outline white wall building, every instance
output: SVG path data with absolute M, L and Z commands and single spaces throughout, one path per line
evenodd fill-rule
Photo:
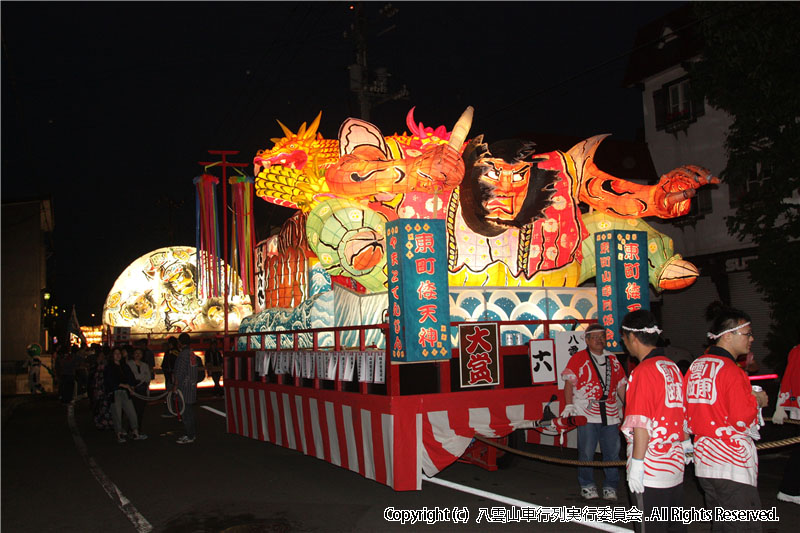
M 636 49 L 629 62 L 625 84 L 642 88 L 645 138 L 658 176 L 685 164 L 702 165 L 718 177 L 727 164 L 725 142 L 727 131 L 733 120 L 729 115 L 708 105 L 700 95 L 693 94 L 689 75 L 684 65 L 700 55 L 703 46 L 694 31 L 689 8 L 685 6 L 641 28 L 637 34 Z M 651 225 L 673 238 L 676 251 L 699 267 L 701 274 L 694 285 L 681 291 L 662 293 L 660 313 L 665 335 L 674 347 L 686 349 L 695 357 L 703 351 L 708 325 L 704 317 L 705 308 L 711 301 L 720 300 L 751 314 L 753 329 L 756 336 L 753 346 L 756 361 L 765 369 L 762 360 L 767 354 L 764 344 L 770 325 L 769 307 L 749 279 L 746 261 L 757 253 L 752 242 L 739 240 L 728 234 L 725 218 L 734 213 L 737 202 L 743 201 L 743 191 L 734 191 L 725 183 L 701 190 L 694 200 L 691 214 L 671 221 L 647 219 Z

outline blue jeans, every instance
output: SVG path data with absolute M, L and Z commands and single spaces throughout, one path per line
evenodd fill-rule
M 578 426 L 578 461 L 593 461 L 596 448 L 599 440 L 603 461 L 618 461 L 620 448 L 620 433 L 618 424 L 604 426 L 600 423 L 588 423 L 583 426 Z M 593 467 L 578 467 L 578 480 L 581 488 L 595 486 Z M 604 468 L 605 476 L 603 487 L 617 489 L 620 475 L 618 467 Z

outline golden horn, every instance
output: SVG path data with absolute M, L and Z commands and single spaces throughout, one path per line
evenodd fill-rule
M 452 131 L 449 143 L 450 146 L 458 152 L 460 152 L 464 142 L 470 130 L 473 118 L 474 110 L 473 106 L 468 106 L 459 118 Z
M 294 135 L 291 130 L 290 130 L 282 123 L 278 120 L 277 121 L 277 122 L 282 129 L 286 137 L 291 137 Z
M 313 138 L 316 133 L 318 127 L 321 119 L 321 110 L 317 116 L 308 128 L 305 134 L 305 138 L 308 139 Z

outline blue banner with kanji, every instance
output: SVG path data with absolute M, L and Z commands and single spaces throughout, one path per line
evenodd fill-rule
M 649 309 L 648 263 L 647 258 L 647 233 L 642 231 L 610 230 L 594 234 L 597 278 L 598 321 L 606 328 L 606 346 L 610 351 L 621 352 L 623 348 L 619 332 L 619 325 L 622 319 L 628 312 L 640 309 Z
M 389 338 L 392 361 L 411 362 L 451 359 L 451 347 L 449 335 L 450 325 L 450 316 L 448 290 L 447 243 L 444 220 L 400 219 L 386 223 L 388 289 L 389 293 L 388 310 L 390 330 Z

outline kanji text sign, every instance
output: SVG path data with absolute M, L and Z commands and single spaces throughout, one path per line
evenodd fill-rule
M 547 339 L 542 340 L 531 340 L 529 343 L 529 350 L 532 378 L 532 384 L 549 384 L 557 382 L 556 373 L 555 352 L 555 348 L 553 340 Z
M 649 309 L 648 265 L 647 256 L 647 232 L 638 231 L 612 230 L 594 233 L 595 245 L 598 312 L 598 320 L 606 329 L 606 348 L 615 352 L 621 352 L 623 348 L 619 334 L 619 322 L 628 312 L 640 309 Z
M 447 243 L 444 220 L 399 219 L 386 224 L 388 286 L 389 290 L 388 309 L 390 332 L 389 337 L 392 361 L 410 362 L 449 359 L 451 355 L 447 259 Z
M 489 385 L 496 385 L 500 384 L 499 367 L 499 340 L 497 323 L 471 323 L 459 325 L 459 351 L 460 383 L 462 388 Z

